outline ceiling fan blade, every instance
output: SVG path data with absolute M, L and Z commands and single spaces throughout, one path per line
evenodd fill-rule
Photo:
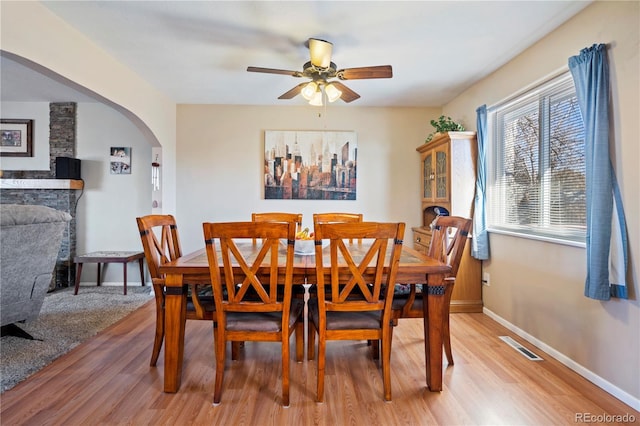
M 301 93 L 302 88 L 308 84 L 307 82 L 298 85 L 278 97 L 278 99 L 291 99 Z
M 342 92 L 342 93 L 340 97 L 344 102 L 348 103 L 360 98 L 360 95 L 355 92 L 340 82 L 334 81 L 330 84 L 332 84 L 338 89 Z
M 311 38 L 308 41 L 308 48 L 309 46 L 311 64 L 321 68 L 327 68 L 331 65 L 332 43 L 323 40 Z
M 268 68 L 257 67 L 249 66 L 248 68 L 247 66 L 247 71 L 252 72 L 266 73 L 277 74 L 288 75 L 296 77 L 300 77 L 302 76 L 301 72 L 297 71 L 284 70 Z
M 393 76 L 392 69 L 392 65 L 384 65 L 380 66 L 374 66 L 353 68 L 349 68 L 337 71 L 337 76 L 342 80 L 367 79 L 384 78 L 390 78 Z

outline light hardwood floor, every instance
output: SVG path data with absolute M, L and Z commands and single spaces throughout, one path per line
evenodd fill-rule
M 484 314 L 453 314 L 450 322 L 455 365 L 446 367 L 442 393 L 431 393 L 425 387 L 424 356 L 421 319 L 405 319 L 395 328 L 392 357 L 392 402 L 383 402 L 381 371 L 371 358 L 366 342 L 332 342 L 328 344 L 324 404 L 315 403 L 315 361 L 291 364 L 291 407 L 281 407 L 280 358 L 279 344 L 247 342 L 239 361 L 228 360 L 221 405 L 212 406 L 214 359 L 211 325 L 201 321 L 187 321 L 182 387 L 177 394 L 163 394 L 163 354 L 156 369 L 149 366 L 154 329 L 154 306 L 151 302 L 0 396 L 0 424 L 5 425 L 262 425 L 437 425 L 501 424 L 506 425 L 552 425 L 575 424 L 578 413 L 593 415 L 631 415 L 640 423 L 640 414 L 508 331 Z M 498 335 L 509 335 L 544 359 L 540 362 L 530 361 L 500 340 Z

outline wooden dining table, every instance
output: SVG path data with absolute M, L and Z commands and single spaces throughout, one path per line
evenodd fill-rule
M 187 299 L 187 283 L 211 284 L 206 250 L 203 248 L 179 258 L 160 267 L 160 272 L 165 275 L 165 327 L 164 392 L 175 393 L 180 389 L 182 375 Z M 450 266 L 435 259 L 428 257 L 413 249 L 403 246 L 396 279 L 398 284 L 428 284 L 423 289 L 424 304 L 424 335 L 427 387 L 434 392 L 442 390 L 442 352 L 443 324 L 445 312 L 445 294 L 446 284 L 443 277 L 450 272 Z M 294 285 L 314 284 L 316 277 L 315 255 L 302 255 L 296 254 L 294 261 Z M 238 244 L 239 248 L 249 260 L 257 245 L 247 242 Z M 328 256 L 328 246 L 323 251 Z

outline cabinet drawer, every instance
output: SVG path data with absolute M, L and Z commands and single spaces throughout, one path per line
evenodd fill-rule
M 431 239 L 431 234 L 424 231 L 427 231 L 422 228 L 413 228 L 413 245 L 414 249 L 426 254 L 428 251 Z
M 428 245 L 425 245 L 415 240 L 414 239 L 413 248 L 416 250 L 426 255 L 428 251 L 429 248 Z

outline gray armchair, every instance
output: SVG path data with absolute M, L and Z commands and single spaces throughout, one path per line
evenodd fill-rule
M 71 215 L 45 206 L 27 205 L 0 204 L 0 315 L 3 334 L 17 334 L 26 337 L 31 337 L 13 324 L 17 322 L 33 320 L 38 316 L 51 281 L 65 228 L 71 219 Z

